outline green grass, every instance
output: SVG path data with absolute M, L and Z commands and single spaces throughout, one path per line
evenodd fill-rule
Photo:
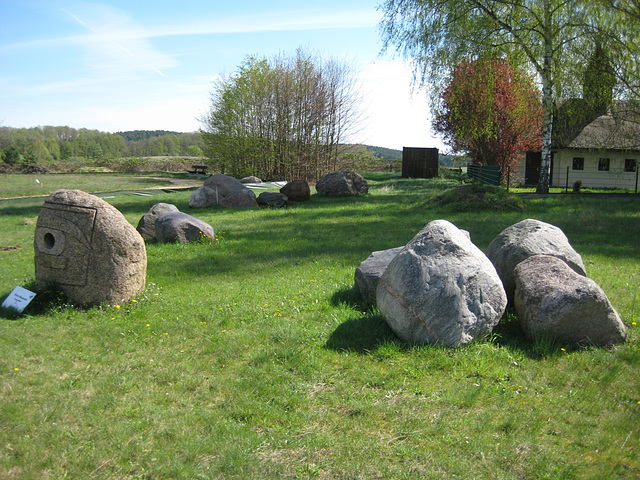
M 132 190 L 170 185 L 169 181 L 155 178 L 166 174 L 158 174 L 143 176 L 139 174 L 107 173 L 89 175 L 83 174 L 8 174 L 0 174 L 0 198 L 10 198 L 22 196 L 39 196 L 48 195 L 60 189 L 78 189 L 89 193 L 98 192 L 105 192 L 115 190 Z
M 388 174 L 368 174 L 369 196 L 335 199 L 319 197 L 278 210 L 188 209 L 189 192 L 156 194 L 152 197 L 122 196 L 108 199 L 134 225 L 155 202 L 167 202 L 213 225 L 217 239 L 188 245 L 148 244 L 148 289 L 130 304 L 87 309 L 72 307 L 56 296 L 40 297 L 25 315 L 0 317 L 0 478 L 34 479 L 83 478 L 118 479 L 275 478 L 491 478 L 506 479 L 637 478 L 640 474 L 640 339 L 638 333 L 640 270 L 640 203 L 637 199 L 547 198 L 523 200 L 524 210 L 460 209 L 460 205 L 432 206 L 428 200 L 457 184 L 453 181 L 404 179 Z M 529 216 L 560 226 L 585 261 L 589 275 L 602 286 L 630 329 L 626 344 L 611 349 L 573 349 L 568 346 L 524 341 L 513 311 L 507 313 L 492 337 L 455 350 L 427 346 L 407 347 L 392 334 L 375 307 L 362 303 L 352 289 L 355 267 L 373 251 L 404 245 L 430 220 L 444 217 L 467 231 L 483 251 L 502 229 Z M 0 246 L 20 247 L 0 252 L 0 294 L 4 296 L 16 285 L 28 286 L 33 279 L 33 232 L 42 199 L 0 200 Z

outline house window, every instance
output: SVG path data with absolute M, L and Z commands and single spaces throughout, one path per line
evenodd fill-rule
M 634 172 L 636 171 L 637 163 L 635 159 L 625 159 L 625 172 Z
M 584 170 L 584 158 L 580 157 L 574 157 L 573 160 L 573 165 L 572 169 L 575 170 Z
M 610 158 L 600 158 L 598 164 L 598 171 L 609 171 L 610 162 Z

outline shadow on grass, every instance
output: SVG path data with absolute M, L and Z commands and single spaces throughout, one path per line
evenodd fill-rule
M 395 344 L 399 350 L 409 349 L 413 347 L 406 344 L 395 335 L 384 319 L 372 305 L 362 299 L 356 289 L 352 287 L 336 291 L 332 297 L 332 303 L 336 305 L 345 304 L 354 309 L 362 312 L 362 316 L 350 319 L 338 326 L 330 336 L 324 347 L 332 350 L 368 354 L 374 353 L 378 348 Z M 528 340 L 522 331 L 518 317 L 513 308 L 509 307 L 491 335 L 485 339 L 476 339 L 480 342 L 491 342 L 496 345 L 512 352 L 534 360 L 540 360 L 551 357 L 562 355 L 581 348 L 564 345 L 560 342 L 547 339 Z M 441 346 L 433 345 L 434 349 L 441 349 Z M 430 345 L 423 345 L 424 348 L 430 348 Z
M 36 294 L 32 301 L 28 304 L 22 312 L 12 308 L 6 308 L 0 307 L 0 318 L 8 320 L 16 320 L 26 316 L 33 316 L 42 315 L 54 310 L 60 309 L 70 305 L 68 300 L 63 292 L 51 284 L 45 288 L 37 288 L 34 282 L 29 282 L 20 286 Z M 12 292 L 7 290 L 0 298 L 4 299 Z M 84 307 L 73 307 L 75 308 L 84 309 Z
M 325 348 L 338 351 L 346 351 L 363 354 L 368 354 L 374 351 L 379 347 L 386 344 L 400 342 L 385 322 L 381 315 L 371 313 L 360 317 L 350 319 L 340 325 L 333 331 L 325 345 Z

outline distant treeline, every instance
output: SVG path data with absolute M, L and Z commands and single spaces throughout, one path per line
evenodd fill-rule
M 0 127 L 0 171 L 75 171 L 79 169 L 96 167 L 107 168 L 116 171 L 132 171 L 183 170 L 194 162 L 187 157 L 203 157 L 204 144 L 200 132 L 183 133 L 163 130 L 140 130 L 109 133 L 86 129 L 77 129 L 65 126 L 45 126 L 29 128 Z M 361 145 L 340 145 L 337 169 L 396 171 L 401 168 L 402 151 L 380 147 Z M 206 158 L 199 163 L 209 163 Z
M 402 150 L 392 149 L 383 147 L 371 146 L 367 146 L 367 151 L 377 158 L 385 159 L 390 160 L 401 160 L 403 155 Z
M 22 128 L 0 127 L 0 161 L 10 165 L 21 164 L 52 164 L 73 159 L 95 160 L 114 159 L 131 157 L 174 156 L 202 156 L 203 143 L 199 132 L 184 133 L 161 131 L 141 131 L 110 133 L 86 129 L 79 129 L 63 126 L 43 126 L 45 127 Z

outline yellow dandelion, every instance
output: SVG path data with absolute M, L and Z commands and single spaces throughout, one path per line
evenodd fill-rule
M 635 322 L 632 322 L 633 327 L 634 326 L 637 325 L 637 322 L 633 321 Z
M 566 349 L 564 348 L 559 349 L 563 352 L 566 352 Z
M 120 309 L 121 308 L 120 305 L 116 305 L 115 307 L 116 309 Z
M 15 369 L 14 367 L 14 371 L 19 371 L 19 369 L 17 366 Z
M 150 324 L 146 324 L 146 327 L 150 327 Z
M 137 303 L 137 300 L 136 299 L 132 299 L 132 303 Z

